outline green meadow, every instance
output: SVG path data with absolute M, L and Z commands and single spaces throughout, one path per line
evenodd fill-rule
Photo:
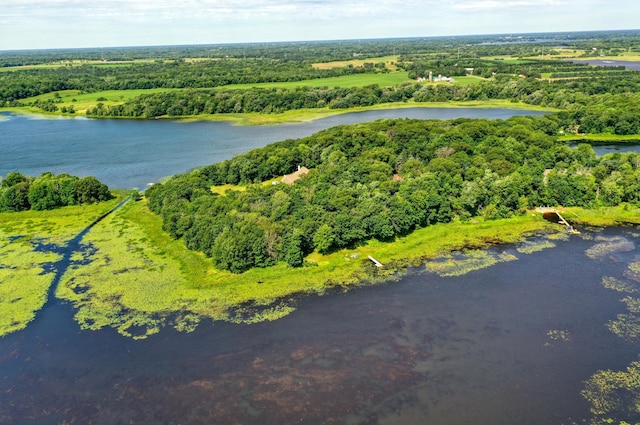
M 571 143 L 579 143 L 583 142 L 588 143 L 640 143 L 640 135 L 626 135 L 604 134 L 566 134 L 559 137 L 558 140 Z

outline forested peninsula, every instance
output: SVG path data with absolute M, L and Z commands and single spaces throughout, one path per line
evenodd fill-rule
M 456 276 L 556 246 L 557 240 L 583 237 L 543 218 L 537 207 L 552 206 L 580 230 L 585 226 L 640 225 L 640 152 L 595 154 L 594 142 L 640 144 L 640 72 L 631 65 L 640 63 L 640 31 L 572 33 L 316 42 L 147 47 L 0 52 L 0 121 L 5 112 L 68 117 L 151 119 L 227 120 L 243 124 L 268 124 L 312 119 L 332 114 L 372 108 L 481 106 L 545 110 L 543 116 L 518 116 L 503 120 L 470 119 L 440 120 L 392 119 L 331 128 L 301 139 L 286 140 L 156 182 L 143 192 L 110 189 L 96 178 L 47 173 L 32 177 L 21 173 L 20 166 L 0 178 L 0 337 L 25 329 L 52 300 L 66 304 L 82 330 L 111 328 L 127 338 L 144 339 L 167 327 L 189 333 L 203 320 L 249 324 L 281 318 L 295 310 L 301 297 L 394 280 L 415 266 L 445 276 Z M 624 423 L 640 411 L 639 366 L 637 361 L 620 371 L 600 370 L 585 381 L 582 396 L 589 402 L 594 423 Z M 622 293 L 625 310 L 605 325 L 614 334 L 636 344 L 640 336 L 639 263 L 635 260 L 620 277 L 603 276 L 602 286 Z M 614 239 L 598 246 L 607 258 L 617 250 L 630 252 L 638 248 L 630 240 Z M 550 340 L 567 342 L 570 332 L 557 329 L 548 332 Z M 511 251 L 476 249 L 503 243 L 515 243 Z
M 48 240 L 59 249 L 98 217 L 106 216 L 86 234 L 54 293 L 74 305 L 82 328 L 114 327 L 127 336 L 144 337 L 169 324 L 181 330 L 192 329 L 202 317 L 243 322 L 278 318 L 292 310 L 295 293 L 317 293 L 357 283 L 386 280 L 430 258 L 456 250 L 518 240 L 537 231 L 564 234 L 562 228 L 544 221 L 534 208 L 545 205 L 569 208 L 572 223 L 610 224 L 638 222 L 640 197 L 640 156 L 634 153 L 597 156 L 589 143 L 594 140 L 637 142 L 640 138 L 640 73 L 622 66 L 593 66 L 570 59 L 617 58 L 631 61 L 640 55 L 640 36 L 634 31 L 623 32 L 535 35 L 514 43 L 504 37 L 477 37 L 213 46 L 197 46 L 32 52 L 1 52 L 0 57 L 0 103 L 7 111 L 107 118 L 224 118 L 270 123 L 370 107 L 432 105 L 517 106 L 549 110 L 544 116 L 489 120 L 458 119 L 453 121 L 389 120 L 332 128 L 303 139 L 288 140 L 176 176 L 152 186 L 106 217 L 123 196 L 107 201 L 105 188 L 91 179 L 46 173 L 34 179 L 15 172 L 4 177 L 0 200 L 1 228 L 9 257 L 19 262 L 0 269 L 6 276 L 46 276 L 60 250 L 43 253 L 30 240 Z M 43 302 L 43 285 L 36 291 L 25 286 L 8 303 L 33 297 Z M 9 332 L 26 324 L 21 322 L 8 325 Z M 385 266 L 376 268 L 369 255 Z

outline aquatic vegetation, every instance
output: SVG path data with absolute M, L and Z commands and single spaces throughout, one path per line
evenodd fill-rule
M 604 423 L 614 423 L 619 419 L 612 419 L 619 416 L 626 419 L 631 415 L 636 415 L 640 414 L 640 362 L 634 361 L 628 366 L 626 371 L 616 371 L 606 370 L 600 371 L 591 376 L 585 383 L 585 388 L 581 393 L 591 404 L 590 410 L 594 415 L 598 415 L 600 420 Z
M 34 252 L 32 244 L 28 241 L 23 239 L 11 242 L 0 232 L 0 336 L 23 329 L 35 318 L 36 312 L 42 308 L 46 301 L 47 292 L 50 286 L 53 275 L 52 271 L 45 272 L 45 266 L 57 260 L 60 256 L 50 253 Z
M 193 316 L 191 309 L 196 300 L 195 291 L 182 291 L 187 282 L 180 269 L 181 264 L 169 256 L 158 246 L 151 246 L 139 227 L 125 219 L 119 210 L 96 225 L 84 238 L 95 249 L 89 254 L 82 254 L 83 263 L 72 265 L 63 278 L 56 295 L 73 303 L 77 310 L 75 318 L 83 329 L 95 330 L 108 326 L 115 328 L 122 335 L 140 338 L 156 333 L 172 316 L 180 329 L 187 330 L 192 328 Z M 173 317 L 179 314 L 188 315 L 188 320 Z M 130 206 L 124 206 L 121 210 L 127 211 Z
M 426 268 L 430 271 L 434 272 L 443 277 L 454 276 L 460 276 L 468 273 L 472 271 L 492 266 L 500 262 L 511 261 L 518 259 L 514 255 L 506 253 L 497 254 L 484 250 L 475 250 L 462 253 L 451 254 L 426 263 Z
M 639 288 L 635 285 L 626 281 L 612 277 L 606 276 L 602 278 L 602 283 L 605 288 L 614 290 L 619 292 L 634 293 L 638 292 Z
M 570 238 L 570 234 L 566 232 L 562 231 L 564 232 L 559 232 L 553 233 L 546 235 L 547 239 L 551 240 L 560 241 L 568 241 Z M 583 234 L 583 239 L 585 236 L 585 234 Z M 588 237 L 588 234 L 586 234 L 586 237 Z
M 229 318 L 230 321 L 234 323 L 239 323 L 252 324 L 267 321 L 271 321 L 279 319 L 295 311 L 295 307 L 288 305 L 283 302 L 281 302 L 274 305 L 269 305 L 265 308 L 259 309 L 254 306 L 250 308 L 241 308 L 233 309 L 233 313 Z
M 569 342 L 571 339 L 571 335 L 570 331 L 566 330 L 551 330 L 547 332 L 547 335 L 551 340 L 556 341 Z
M 526 241 L 518 245 L 516 249 L 520 253 L 526 254 L 530 254 L 541 251 L 547 249 L 557 247 L 554 243 L 549 240 L 533 240 L 529 241 Z
M 626 340 L 634 340 L 640 336 L 640 316 L 633 314 L 623 314 L 617 314 L 616 320 L 609 321 L 607 324 L 607 328 L 616 335 Z
M 640 298 L 636 298 L 630 297 L 629 296 L 624 298 L 621 301 L 626 304 L 627 308 L 628 311 L 632 313 L 640 313 Z
M 101 215 L 115 206 L 117 200 L 109 202 L 90 205 L 69 207 L 48 211 L 29 211 L 17 213 L 0 213 L 0 336 L 25 328 L 47 301 L 47 295 L 55 274 L 55 263 L 62 257 L 61 253 L 66 243 Z
M 586 254 L 589 258 L 596 259 L 602 259 L 608 256 L 616 253 L 633 251 L 635 248 L 635 244 L 627 238 L 621 237 L 605 238 L 607 237 L 599 237 L 595 240 L 599 242 L 586 250 Z
M 629 264 L 627 268 L 624 273 L 625 277 L 626 277 L 633 280 L 637 282 L 640 282 L 640 261 L 636 261 Z

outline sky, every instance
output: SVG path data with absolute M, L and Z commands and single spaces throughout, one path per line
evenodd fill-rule
M 640 29 L 640 1 L 636 0 L 0 0 L 0 50 L 194 44 L 212 44 L 248 42 L 290 41 L 446 36 L 451 35 L 503 34 L 597 30 Z

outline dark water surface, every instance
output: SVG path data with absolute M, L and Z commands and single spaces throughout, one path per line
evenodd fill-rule
M 576 60 L 572 59 L 571 62 L 580 63 L 586 63 L 592 66 L 610 67 L 617 66 L 623 66 L 627 69 L 634 70 L 640 70 L 640 62 L 636 61 L 618 60 L 606 60 L 596 59 L 580 60 Z
M 589 418 L 588 403 L 579 395 L 584 381 L 599 369 L 624 369 L 640 353 L 640 345 L 625 342 L 608 331 L 604 325 L 624 310 L 620 293 L 602 287 L 602 276 L 621 277 L 629 262 L 640 260 L 639 229 L 609 229 L 555 242 L 557 247 L 531 254 L 521 254 L 513 244 L 494 248 L 519 258 L 458 277 L 440 277 L 430 272 L 416 271 L 396 282 L 299 300 L 296 312 L 280 320 L 253 325 L 202 323 L 194 333 L 186 334 L 166 329 L 144 341 L 128 340 L 111 331 L 79 331 L 70 305 L 50 304 L 26 330 L 0 339 L 0 424 L 241 424 L 563 424 L 584 423 Z M 594 260 L 585 254 L 594 244 L 617 237 L 625 238 L 625 252 L 607 252 Z M 547 333 L 551 330 L 564 330 L 570 333 L 569 341 L 552 340 Z
M 165 177 L 224 160 L 256 148 L 281 140 L 305 137 L 336 125 L 356 123 L 389 118 L 450 119 L 463 117 L 474 118 L 505 119 L 515 115 L 541 115 L 542 112 L 502 109 L 455 108 L 408 108 L 359 112 L 340 115 L 303 123 L 268 126 L 237 126 L 221 122 L 183 122 L 171 120 L 101 120 L 81 118 L 44 119 L 32 116 L 17 116 L 0 112 L 0 176 L 15 170 L 34 177 L 46 171 L 82 176 L 93 175 L 111 187 L 145 189 L 148 183 L 156 182 Z

